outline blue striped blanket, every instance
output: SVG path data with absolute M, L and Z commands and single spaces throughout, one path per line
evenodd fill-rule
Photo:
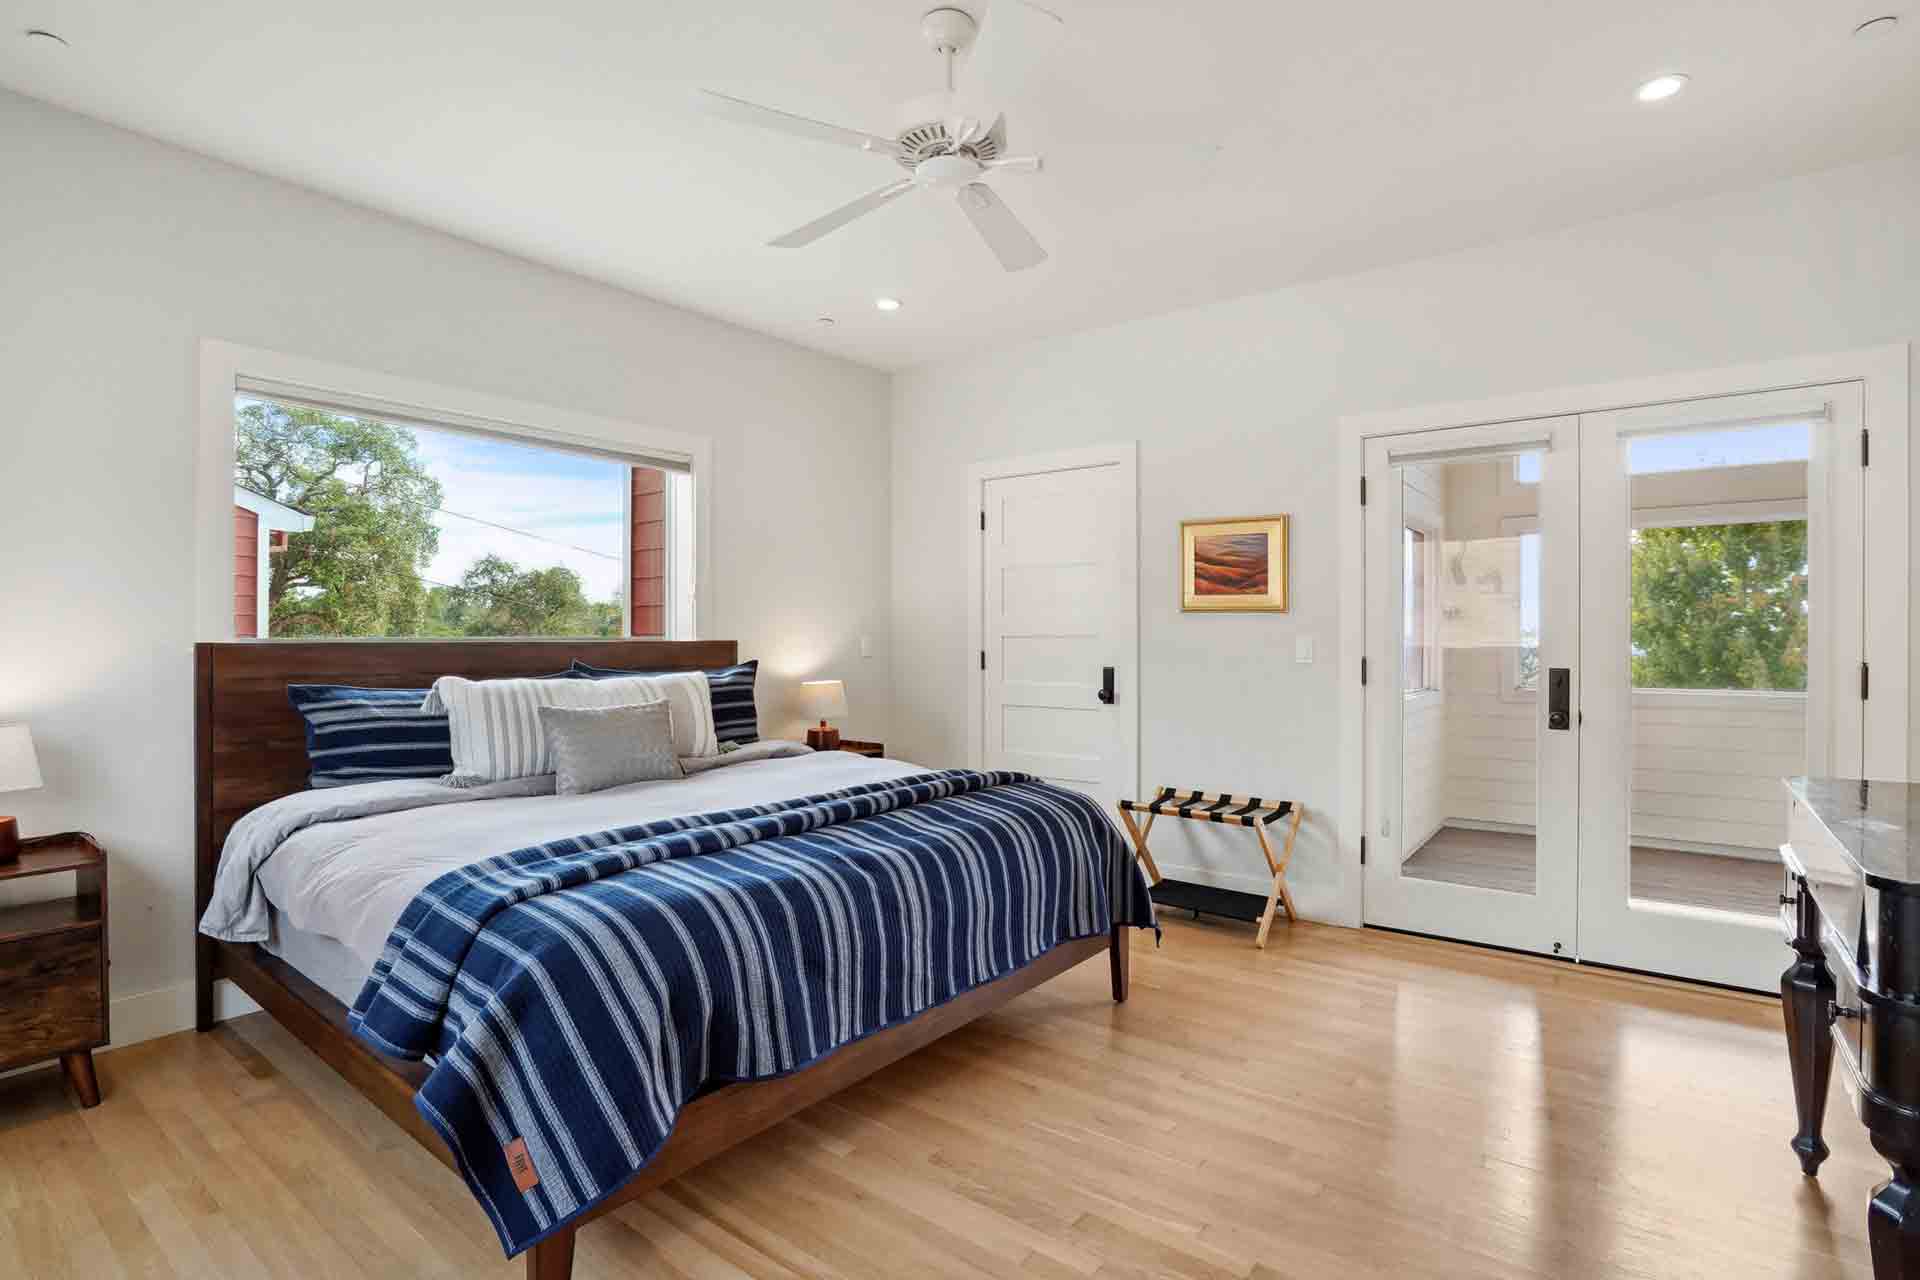
M 1148 887 L 1117 832 L 1095 801 L 1022 774 L 956 770 L 878 782 L 790 801 L 586 834 L 489 858 L 438 878 L 408 905 L 349 1017 L 356 1034 L 391 1055 L 433 1061 L 415 1106 L 444 1139 L 511 1256 L 578 1217 L 638 1173 L 666 1143 L 681 1108 L 710 1083 L 775 1078 L 1024 966 L 1063 941 L 1107 933 L 1113 922 L 1153 927 Z

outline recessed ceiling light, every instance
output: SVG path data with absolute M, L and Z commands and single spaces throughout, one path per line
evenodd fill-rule
M 1878 37 L 1890 34 L 1898 27 L 1899 16 L 1890 14 L 1868 19 L 1854 28 L 1855 36 Z
M 1681 92 L 1686 87 L 1689 78 L 1683 74 L 1674 73 L 1661 75 L 1643 83 L 1636 92 L 1636 97 L 1640 102 L 1649 103 L 1669 99 Z
M 832 328 L 836 323 L 836 319 L 831 316 L 824 315 L 816 317 L 814 322 L 818 327 L 825 328 Z
M 902 304 L 899 299 L 883 296 L 875 299 L 874 304 L 877 309 L 884 312 L 895 312 L 901 309 Z
M 47 30 L 34 28 L 25 30 L 23 34 L 27 38 L 36 42 L 49 42 L 64 47 L 70 47 L 69 42 L 57 34 Z

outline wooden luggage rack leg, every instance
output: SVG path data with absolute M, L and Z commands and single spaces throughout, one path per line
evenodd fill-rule
M 1276 908 L 1276 900 L 1285 912 L 1290 925 L 1297 917 L 1285 874 L 1292 855 L 1295 839 L 1303 814 L 1303 807 L 1296 804 L 1292 808 L 1281 852 L 1277 858 L 1264 825 L 1256 825 L 1254 829 L 1272 876 L 1272 886 L 1259 922 L 1255 946 L 1264 950 Z
M 1196 791 L 1182 792 L 1170 787 L 1160 787 L 1151 802 L 1120 801 L 1119 815 L 1151 884 L 1160 884 L 1163 878 L 1149 850 L 1148 839 L 1155 819 L 1164 811 L 1174 817 L 1252 828 L 1263 854 L 1270 877 L 1270 889 L 1257 922 L 1256 947 L 1264 949 L 1276 910 L 1284 910 L 1290 923 L 1298 918 L 1285 876 L 1305 809 L 1300 804 L 1283 801 L 1263 803 L 1260 799 Z M 1277 855 L 1265 827 L 1283 818 L 1287 821 L 1286 835 Z M 1136 822 L 1134 812 L 1146 813 L 1145 823 Z

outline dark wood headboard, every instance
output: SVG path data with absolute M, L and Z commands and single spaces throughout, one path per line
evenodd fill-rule
M 575 657 L 593 665 L 640 670 L 686 670 L 731 665 L 738 659 L 735 641 L 583 640 L 354 641 L 201 643 L 195 649 L 196 926 L 210 899 L 221 848 L 232 825 L 249 810 L 307 787 L 304 723 L 287 698 L 286 685 L 298 683 L 346 684 L 367 687 L 426 687 L 443 674 L 477 679 L 545 675 L 566 669 Z

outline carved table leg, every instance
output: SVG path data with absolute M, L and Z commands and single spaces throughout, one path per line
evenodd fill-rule
M 1829 1151 L 1821 1136 L 1831 1077 L 1833 1047 L 1830 1012 L 1837 990 L 1819 946 L 1819 917 L 1810 892 L 1803 883 L 1799 888 L 1794 962 L 1781 976 L 1783 1010 L 1799 1128 L 1791 1143 L 1805 1175 L 1814 1177 Z
M 1915 1187 L 1920 1181 L 1920 1170 L 1903 1164 L 1894 1164 L 1892 1179 L 1879 1188 L 1869 1206 L 1868 1229 L 1875 1280 L 1915 1280 L 1920 1277 L 1920 1202 L 1916 1202 Z
M 67 1080 L 77 1097 L 82 1108 L 89 1108 L 99 1105 L 101 1098 L 91 1051 L 60 1055 L 60 1062 Z

